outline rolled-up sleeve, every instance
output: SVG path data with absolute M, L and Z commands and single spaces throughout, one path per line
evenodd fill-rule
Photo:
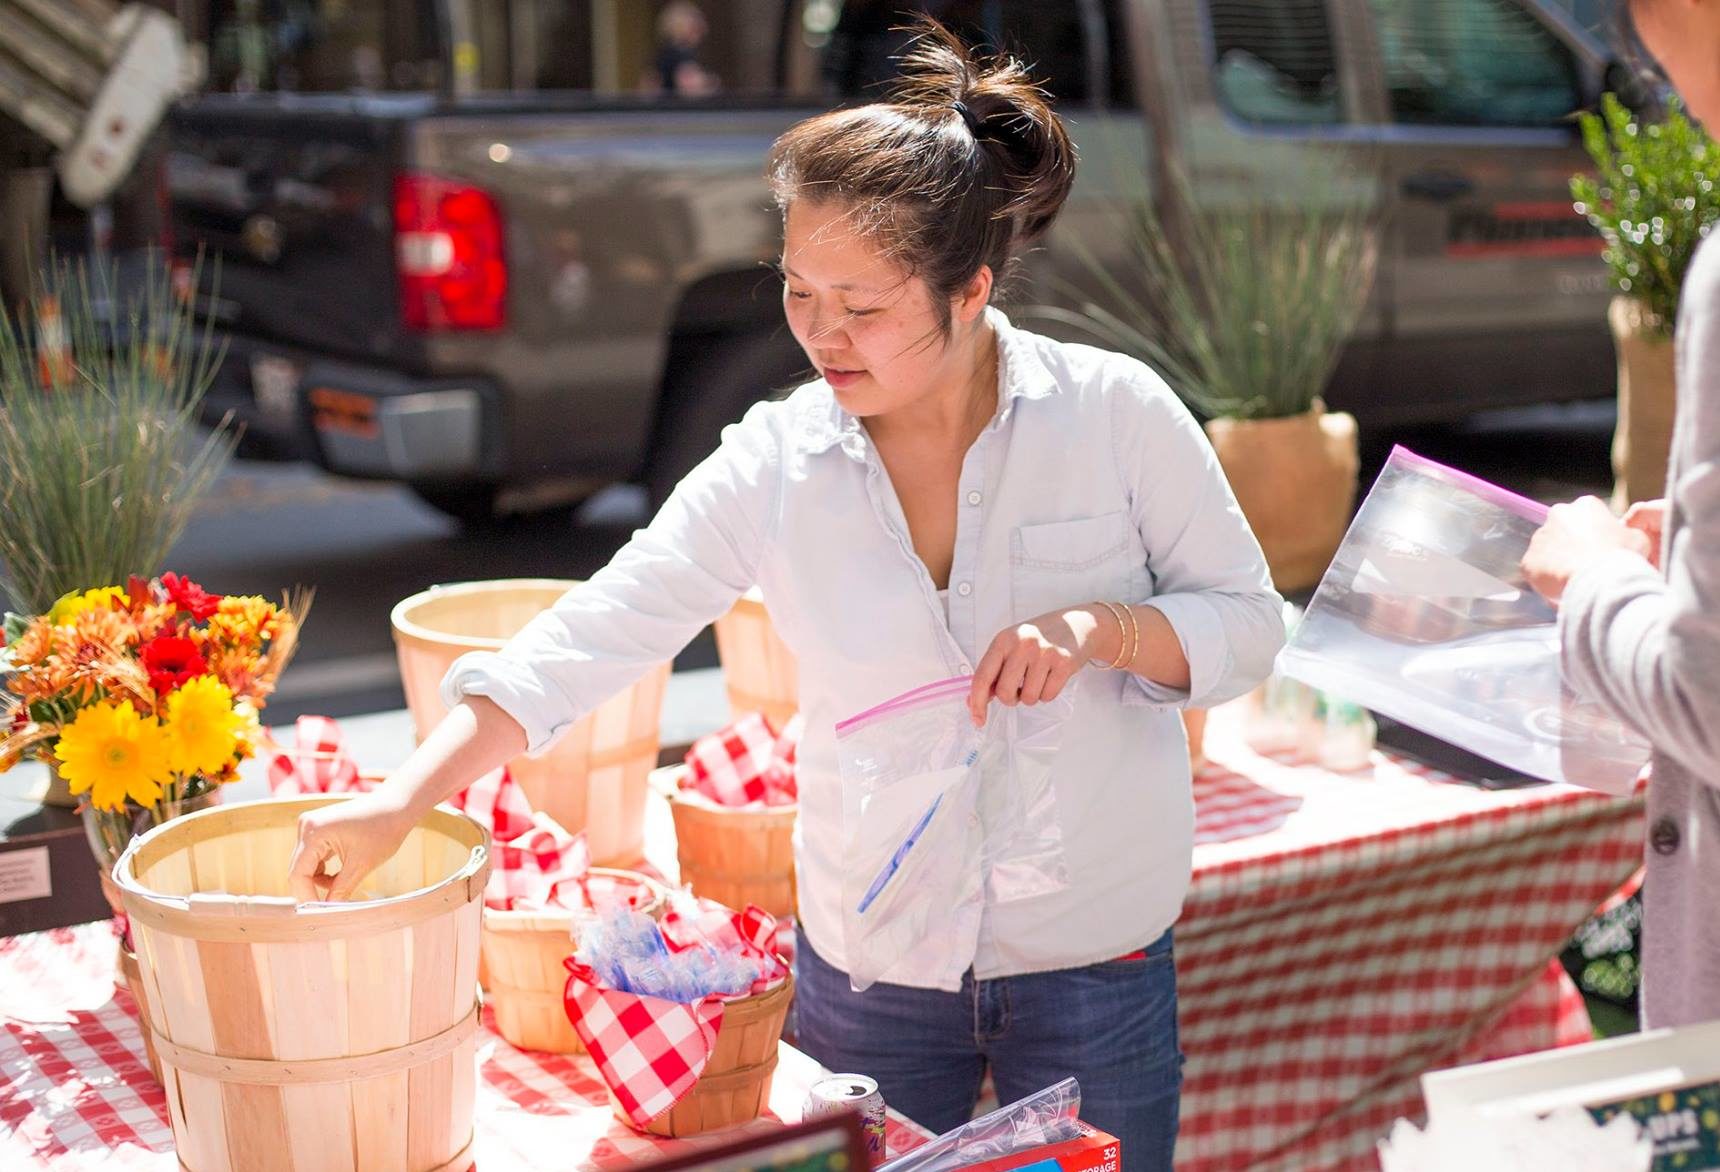
M 473 652 L 456 660 L 442 681 L 441 695 L 450 708 L 468 694 L 489 697 L 525 729 L 530 754 L 542 753 L 578 719 L 676 653 L 751 586 L 779 510 L 781 441 L 776 416 L 781 404 L 762 403 L 725 431 L 720 448 L 684 479 L 653 520 L 590 580 L 572 589 L 515 635 L 499 652 Z
M 1133 518 L 1145 548 L 1153 587 L 1151 596 L 1134 601 L 1162 611 L 1176 634 L 1190 668 L 1190 688 L 1182 691 L 1136 676 L 1129 702 L 1164 707 L 1209 707 L 1243 694 L 1265 679 L 1284 640 L 1281 596 L 1272 587 L 1267 563 L 1202 429 L 1164 381 L 1143 365 L 1131 362 L 1111 387 L 1114 457 Z

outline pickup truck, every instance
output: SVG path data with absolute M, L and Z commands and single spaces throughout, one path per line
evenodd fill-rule
M 781 228 L 761 174 L 769 143 L 790 124 L 837 101 L 863 100 L 887 47 L 836 24 L 820 92 L 724 94 L 694 100 L 576 92 L 447 94 L 423 92 L 203 95 L 171 113 L 165 179 L 171 249 L 186 261 L 202 248 L 221 257 L 199 302 L 230 343 L 208 411 L 240 415 L 253 449 L 309 458 L 338 475 L 402 481 L 433 506 L 468 522 L 566 506 L 613 482 L 643 482 L 660 498 L 750 403 L 794 383 L 808 368 L 783 323 L 773 270 Z M 1082 149 L 1082 174 L 1056 230 L 1028 263 L 1032 299 L 1092 283 L 1082 252 L 1125 263 L 1114 217 L 1119 191 L 1177 164 L 1200 184 L 1270 190 L 1275 152 L 1337 147 L 1367 161 L 1386 206 L 1381 261 L 1369 308 L 1327 395 L 1369 427 L 1464 417 L 1480 408 L 1610 395 L 1612 363 L 1599 240 L 1571 208 L 1567 178 L 1587 164 L 1569 116 L 1621 80 L 1602 45 L 1552 0 L 987 0 L 982 33 L 1036 63 Z

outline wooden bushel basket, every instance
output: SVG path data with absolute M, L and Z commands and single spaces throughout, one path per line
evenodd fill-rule
M 779 985 L 759 995 L 727 1002 L 713 1053 L 703 1073 L 686 1096 L 670 1110 L 649 1121 L 647 1132 L 664 1137 L 679 1137 L 732 1127 L 757 1118 L 767 1105 L 783 1027 L 793 995 L 793 979 L 790 975 Z M 612 1111 L 624 1124 L 628 1119 L 611 1093 Z
M 798 672 L 795 657 L 776 632 L 756 588 L 741 596 L 732 609 L 712 625 L 733 718 L 756 712 L 762 713 L 779 733 L 798 710 Z
M 487 834 L 474 820 L 453 811 L 436 809 L 409 833 L 401 848 L 361 884 L 354 902 L 297 904 L 288 894 L 287 878 L 299 814 L 346 798 L 317 796 L 220 806 L 176 819 L 135 840 L 113 869 L 138 954 L 137 987 L 143 991 L 181 1167 L 191 1172 L 453 1172 L 471 1165 L 478 1023 L 476 988 L 482 894 L 490 869 Z
M 663 698 L 672 666 L 666 661 L 578 722 L 543 757 L 516 757 L 508 766 L 534 810 L 545 812 L 572 833 L 584 832 L 594 863 L 626 866 L 643 860 L 647 776 L 657 766 Z M 441 680 L 456 658 L 470 651 L 494 651 L 578 582 L 572 580 L 512 579 L 438 586 L 407 598 L 394 607 L 391 618 L 404 689 L 418 739 L 422 741 L 447 712 L 438 693 Z
M 739 910 L 753 903 L 779 920 L 797 915 L 793 835 L 798 806 L 756 806 L 727 808 L 697 797 L 681 795 L 679 785 L 686 775 L 685 765 L 663 770 L 655 784 L 668 795 L 675 828 L 680 879 L 698 895 Z
M 556 1053 L 578 1053 L 584 1050 L 566 1012 L 564 996 L 568 973 L 563 960 L 578 947 L 574 934 L 574 912 L 553 910 L 515 911 L 484 909 L 481 951 L 487 977 L 488 1002 L 494 1011 L 497 1031 L 517 1048 Z M 593 868 L 590 875 L 638 885 L 651 894 L 648 903 L 637 910 L 656 917 L 668 895 L 660 884 L 640 873 Z

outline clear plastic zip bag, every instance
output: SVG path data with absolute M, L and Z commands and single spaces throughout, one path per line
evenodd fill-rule
M 1649 745 L 1639 734 L 1564 685 L 1555 609 L 1529 587 L 1518 568 L 1531 538 L 1547 517 L 1544 506 L 1398 447 L 1377 480 L 1278 663 L 1281 672 L 1532 776 L 1619 793 L 1628 792 L 1649 757 Z
M 973 865 L 981 847 L 976 802 L 981 742 L 966 705 L 971 677 L 957 677 L 911 691 L 837 724 L 835 729 L 843 781 L 844 835 L 843 882 L 844 944 L 851 985 L 858 992 L 870 987 L 907 954 L 921 948 L 957 947 L 959 913 L 979 898 L 981 870 Z

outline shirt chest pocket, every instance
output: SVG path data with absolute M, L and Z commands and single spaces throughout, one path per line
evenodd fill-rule
M 1145 592 L 1146 570 L 1128 514 L 1120 510 L 1095 517 L 1015 527 L 1012 533 L 1010 554 L 1013 620 L 1019 622 L 1056 609 L 1098 601 L 1137 601 Z

